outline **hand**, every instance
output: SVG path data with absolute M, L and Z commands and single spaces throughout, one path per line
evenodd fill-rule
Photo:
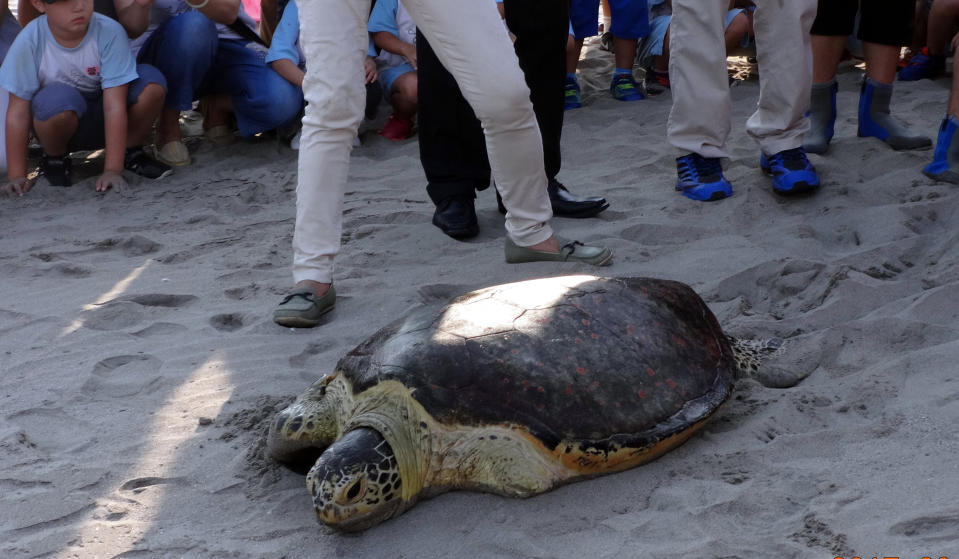
M 415 71 L 417 68 L 416 49 L 414 45 L 408 45 L 403 54 L 404 56 L 413 68 Z
M 112 187 L 115 191 L 120 192 L 127 188 L 127 184 L 120 173 L 115 171 L 106 171 L 97 179 L 96 186 L 96 192 L 104 192 Z
M 372 83 L 376 80 L 378 76 L 375 62 L 373 58 L 367 56 L 364 62 L 364 69 L 366 81 L 367 84 Z
M 32 182 L 25 177 L 17 177 L 9 180 L 7 184 L 3 186 L 0 190 L 4 195 L 12 196 L 14 195 L 21 196 L 30 190 L 32 186 Z

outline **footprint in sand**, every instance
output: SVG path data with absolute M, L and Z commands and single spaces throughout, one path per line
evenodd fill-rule
M 124 398 L 151 391 L 157 387 L 161 381 L 160 369 L 163 363 L 160 359 L 148 354 L 112 356 L 99 362 L 94 366 L 91 376 L 81 387 L 81 391 L 85 394 L 92 397 L 101 397 Z
M 157 309 L 182 308 L 193 303 L 198 297 L 191 295 L 161 294 L 140 294 L 111 300 L 91 310 L 82 312 L 81 316 L 85 327 L 96 330 L 108 331 L 126 329 L 137 325 L 164 312 Z
M 216 315 L 210 318 L 210 324 L 217 330 L 225 332 L 232 332 L 238 330 L 244 326 L 244 322 L 243 315 L 239 313 L 226 313 Z

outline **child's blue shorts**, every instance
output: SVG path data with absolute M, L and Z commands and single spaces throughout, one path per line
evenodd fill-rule
M 69 145 L 71 150 L 99 149 L 105 146 L 103 98 L 102 90 L 93 95 L 81 93 L 74 87 L 64 83 L 57 82 L 45 86 L 36 93 L 31 101 L 31 110 L 36 120 L 45 121 L 60 113 L 67 111 L 74 111 L 80 119 L 79 126 Z M 139 77 L 128 85 L 127 106 L 133 106 L 148 84 L 157 83 L 166 90 L 167 86 L 165 78 L 159 70 L 150 65 L 138 64 L 136 68 Z
M 626 39 L 638 39 L 649 34 L 649 24 L 647 0 L 609 0 L 612 21 L 610 31 L 614 37 Z M 600 0 L 572 0 L 570 15 L 573 30 L 573 34 L 576 39 L 581 39 L 598 34 L 598 14 Z

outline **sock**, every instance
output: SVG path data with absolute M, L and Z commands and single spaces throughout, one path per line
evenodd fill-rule
M 614 76 L 621 75 L 632 75 L 632 70 L 630 69 L 619 68 L 617 67 L 614 71 Z
M 566 73 L 566 78 L 575 82 L 579 81 L 578 80 L 577 77 L 576 72 Z

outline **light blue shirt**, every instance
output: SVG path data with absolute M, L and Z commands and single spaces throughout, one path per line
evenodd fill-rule
M 302 52 L 298 45 L 299 31 L 298 9 L 295 0 L 290 0 L 286 7 L 273 35 L 270 48 L 265 59 L 266 63 L 282 59 L 288 59 L 298 66 L 304 66 L 305 62 Z
M 57 43 L 49 28 L 46 15 L 42 15 L 28 24 L 14 40 L 0 69 L 0 86 L 22 99 L 31 100 L 38 90 L 52 83 L 58 82 L 73 86 L 84 94 L 93 94 L 108 88 L 126 84 L 138 78 L 135 61 L 131 53 L 126 32 L 119 23 L 98 13 L 94 13 L 86 35 L 76 47 L 67 48 Z

